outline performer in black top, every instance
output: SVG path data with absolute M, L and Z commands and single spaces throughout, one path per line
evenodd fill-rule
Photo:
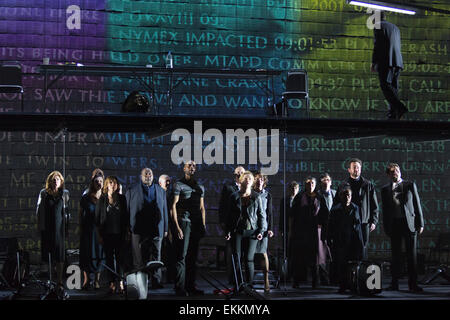
M 368 259 L 368 254 L 369 236 L 370 232 L 374 231 L 378 222 L 378 212 L 379 208 L 375 188 L 371 181 L 361 176 L 362 168 L 362 161 L 356 158 L 352 158 L 347 162 L 348 168 L 349 178 L 342 184 L 338 187 L 338 194 L 342 187 L 349 186 L 352 190 L 352 202 L 360 208 L 361 221 L 362 225 L 361 225 L 364 242 L 364 252 L 363 259 Z
M 263 209 L 266 213 L 267 227 L 268 231 L 264 232 L 262 240 L 258 241 L 255 253 L 258 254 L 263 254 L 264 260 L 264 266 L 263 270 L 264 274 L 264 292 L 270 292 L 269 273 L 270 267 L 269 269 L 268 248 L 268 239 L 274 236 L 272 229 L 273 224 L 272 205 L 272 197 L 270 193 L 265 189 L 267 185 L 268 181 L 267 176 L 259 172 L 255 176 L 254 190 L 260 195 L 261 200 L 263 207 Z
M 127 212 L 127 205 L 125 196 L 118 193 L 118 182 L 117 178 L 113 176 L 109 176 L 105 180 L 103 189 L 103 193 L 96 205 L 96 223 L 99 237 L 99 241 L 103 246 L 106 258 L 106 265 L 117 273 L 122 275 L 123 257 L 121 250 L 124 242 L 130 237 L 129 230 L 129 218 Z M 123 284 L 120 280 L 119 287 L 115 286 L 118 278 L 107 268 L 107 276 L 110 283 L 110 293 L 118 292 L 123 293 L 124 289 Z
M 252 186 L 254 182 L 254 177 L 251 172 L 247 171 L 240 177 L 240 190 L 232 194 L 227 210 L 226 235 L 226 240 L 232 240 L 233 255 L 237 258 L 236 263 L 240 260 L 242 245 L 244 239 L 248 240 L 247 245 L 243 248 L 246 255 L 246 279 L 248 284 L 252 285 L 254 274 L 254 256 L 258 240 L 263 240 L 263 235 L 267 228 L 267 221 L 261 198 L 259 194 L 252 190 Z
M 64 295 L 63 276 L 63 270 L 65 258 L 65 238 L 68 219 L 68 210 L 67 205 L 69 198 L 69 191 L 64 189 L 64 178 L 59 171 L 53 171 L 46 178 L 45 188 L 40 191 L 37 206 L 37 215 L 38 229 L 41 234 L 41 258 L 43 262 L 48 263 L 50 254 L 52 266 L 56 262 L 57 280 L 57 295 Z
M 187 161 L 183 167 L 184 177 L 179 180 L 174 184 L 173 191 L 173 199 L 171 216 L 172 220 L 172 233 L 174 238 L 174 242 L 176 258 L 176 265 L 175 288 L 176 294 L 180 296 L 197 295 L 202 295 L 203 291 L 197 288 L 195 283 L 196 277 L 196 262 L 198 254 L 199 244 L 200 239 L 205 235 L 206 229 L 205 224 L 204 187 L 193 178 L 196 171 L 196 165 L 194 161 Z
M 352 190 L 348 185 L 340 189 L 338 198 L 340 199 L 340 202 L 332 208 L 329 218 L 329 222 L 327 235 L 328 241 L 333 248 L 334 258 L 336 262 L 339 286 L 339 293 L 344 293 L 349 286 L 348 271 L 348 261 L 354 261 L 361 260 L 363 253 L 363 249 L 364 243 L 361 228 L 361 221 L 359 207 L 352 202 Z
M 319 273 L 319 266 L 325 264 L 328 253 L 328 248 L 325 242 L 325 233 L 322 231 L 326 229 L 329 212 L 325 200 L 316 190 L 316 178 L 309 176 L 304 181 L 304 190 L 298 193 L 294 200 L 291 219 L 290 223 L 292 227 L 290 231 L 291 243 L 293 247 L 292 252 L 293 266 L 294 270 L 293 275 L 294 280 L 293 284 L 293 288 L 299 288 L 299 281 L 306 280 L 307 270 L 310 267 L 312 278 L 312 288 L 318 287 Z
M 239 180 L 245 170 L 241 165 L 235 168 L 233 175 L 233 181 L 225 183 L 222 188 L 218 210 L 219 220 L 222 229 L 225 233 L 228 212 L 226 211 L 230 200 L 233 193 L 239 190 L 240 186 Z M 233 277 L 234 277 L 231 257 L 232 253 L 232 249 L 230 241 L 226 241 L 226 254 L 225 252 L 227 274 L 229 283 L 234 283 Z
M 83 280 L 82 289 L 88 289 L 90 285 L 89 278 L 90 280 L 89 274 L 94 272 L 94 287 L 97 289 L 101 288 L 99 283 L 101 271 L 103 270 L 104 257 L 103 248 L 99 243 L 97 235 L 95 220 L 95 211 L 96 205 L 102 193 L 102 191 L 104 180 L 103 172 L 99 169 L 92 178 L 87 192 L 81 197 L 79 215 L 80 235 L 80 244 L 79 251 L 80 267 L 83 272 Z

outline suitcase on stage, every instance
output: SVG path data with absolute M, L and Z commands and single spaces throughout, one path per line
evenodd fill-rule
M 138 272 L 132 273 L 127 275 L 126 280 L 127 299 L 134 300 L 146 300 L 148 292 L 148 274 L 144 272 Z
M 375 262 L 363 261 L 350 261 L 349 264 L 349 277 L 350 287 L 351 291 L 358 295 L 367 296 L 378 294 L 382 292 L 382 269 L 380 264 Z

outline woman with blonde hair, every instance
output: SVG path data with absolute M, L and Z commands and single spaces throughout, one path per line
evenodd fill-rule
M 258 240 L 262 239 L 267 227 L 267 222 L 260 195 L 253 190 L 252 187 L 255 179 L 253 175 L 250 171 L 246 171 L 239 179 L 240 185 L 240 189 L 231 195 L 227 210 L 228 214 L 226 224 L 226 240 L 231 240 L 233 255 L 238 258 L 236 262 L 240 261 L 241 250 L 244 239 L 248 239 L 248 243 L 244 249 L 246 257 L 245 260 L 247 265 L 246 272 L 247 283 L 251 286 L 253 281 L 254 273 L 254 256 Z
M 116 285 L 118 278 L 109 270 L 114 270 L 117 274 L 122 274 L 122 254 L 121 250 L 123 243 L 126 239 L 129 229 L 129 218 L 127 212 L 127 205 L 125 196 L 119 193 L 119 184 L 117 178 L 113 176 L 108 176 L 105 180 L 103 188 L 103 192 L 96 206 L 95 215 L 99 242 L 102 244 L 105 253 L 107 270 L 107 276 L 110 283 L 110 293 L 118 292 L 123 294 L 123 284 L 121 281 L 119 289 Z
M 64 178 L 59 171 L 53 171 L 46 178 L 45 188 L 40 191 L 37 206 L 37 219 L 38 229 L 41 234 L 41 258 L 44 263 L 50 260 L 51 264 L 56 264 L 57 280 L 57 292 L 58 296 L 64 295 L 63 276 L 63 270 L 65 258 L 65 246 L 66 224 L 68 221 L 67 204 L 69 199 L 69 191 L 64 189 Z M 53 272 L 50 268 L 49 272 Z

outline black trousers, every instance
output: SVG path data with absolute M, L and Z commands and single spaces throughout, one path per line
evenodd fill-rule
M 147 262 L 152 261 L 161 261 L 161 255 L 162 237 L 156 236 L 144 236 L 137 234 L 133 233 L 131 239 L 132 243 L 133 263 L 134 268 L 140 268 L 144 266 Z M 162 273 L 160 268 L 151 273 L 150 277 L 152 285 L 159 284 L 161 283 Z
M 199 244 L 201 237 L 202 223 L 201 218 L 197 218 L 179 217 L 178 222 L 184 236 L 182 240 L 178 239 L 177 231 L 173 230 L 175 258 L 175 290 L 186 290 L 188 291 L 195 288 L 195 284 L 197 269 L 196 264 L 199 248 Z
M 232 252 L 235 258 L 239 258 L 235 260 L 236 273 L 240 271 L 236 267 L 241 267 L 242 263 L 241 258 L 241 253 L 244 248 L 246 268 L 246 282 L 251 285 L 253 283 L 254 273 L 254 259 L 256 248 L 258 241 L 255 236 L 255 230 L 246 230 L 234 233 L 231 238 Z M 241 261 L 241 265 L 237 264 Z
M 379 67 L 378 72 L 379 76 L 380 86 L 384 96 L 389 103 L 389 112 L 394 113 L 406 108 L 400 100 L 398 96 L 398 77 L 399 79 L 401 69 L 397 67 Z
M 121 275 L 123 271 L 122 268 L 122 254 L 121 250 L 122 246 L 122 238 L 120 234 L 106 234 L 102 236 L 103 240 L 103 247 L 105 255 L 106 265 L 117 273 Z M 113 282 L 111 281 L 119 280 L 117 276 L 107 268 L 105 268 L 108 281 Z
M 402 218 L 400 219 L 394 219 L 392 227 L 391 241 L 392 253 L 392 284 L 396 286 L 401 275 L 402 254 L 402 243 L 404 240 L 405 246 L 408 273 L 408 283 L 410 288 L 417 285 L 417 232 L 411 232 L 408 227 L 406 218 Z
M 362 260 L 367 260 L 368 258 L 368 250 L 369 242 L 370 228 L 370 224 L 368 223 L 362 223 L 361 225 L 363 240 L 364 243 L 363 250 Z

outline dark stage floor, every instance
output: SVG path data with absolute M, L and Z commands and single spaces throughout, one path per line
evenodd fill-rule
M 382 300 L 450 300 L 450 282 L 439 277 L 434 280 L 428 285 L 421 285 L 425 291 L 421 293 L 409 292 L 407 283 L 407 279 L 400 279 L 400 291 L 392 291 L 384 290 L 390 285 L 390 278 L 384 277 L 382 283 L 383 291 L 379 294 L 371 296 L 360 296 L 353 294 L 349 291 L 344 294 L 337 293 L 337 286 L 321 286 L 313 290 L 309 281 L 301 284 L 298 289 L 292 288 L 292 282 L 280 282 L 277 287 L 274 280 L 270 293 L 264 293 L 262 284 L 255 284 L 255 289 L 258 294 L 257 297 L 261 300 Z M 147 300 L 161 301 L 180 300 L 194 301 L 199 300 L 231 300 L 236 301 L 243 300 L 247 301 L 256 299 L 244 292 L 227 298 L 224 294 L 217 294 L 217 290 L 200 276 L 198 276 L 197 284 L 199 289 L 204 290 L 204 295 L 184 297 L 180 297 L 176 296 L 171 283 L 164 284 L 164 288 L 155 290 L 149 289 Z M 116 294 L 110 295 L 106 287 L 98 290 L 90 289 L 88 291 L 80 290 L 66 290 L 69 296 L 68 300 L 126 300 L 125 295 Z M 4 290 L 0 291 L 0 299 L 7 300 L 39 300 L 41 295 L 46 291 L 36 286 L 31 286 L 22 290 L 22 296 L 14 296 L 13 291 L 9 290 Z M 208 271 L 202 270 L 202 274 L 211 281 L 211 276 L 218 280 L 223 284 L 227 284 L 225 271 Z M 214 280 L 212 282 L 222 289 L 223 287 Z

